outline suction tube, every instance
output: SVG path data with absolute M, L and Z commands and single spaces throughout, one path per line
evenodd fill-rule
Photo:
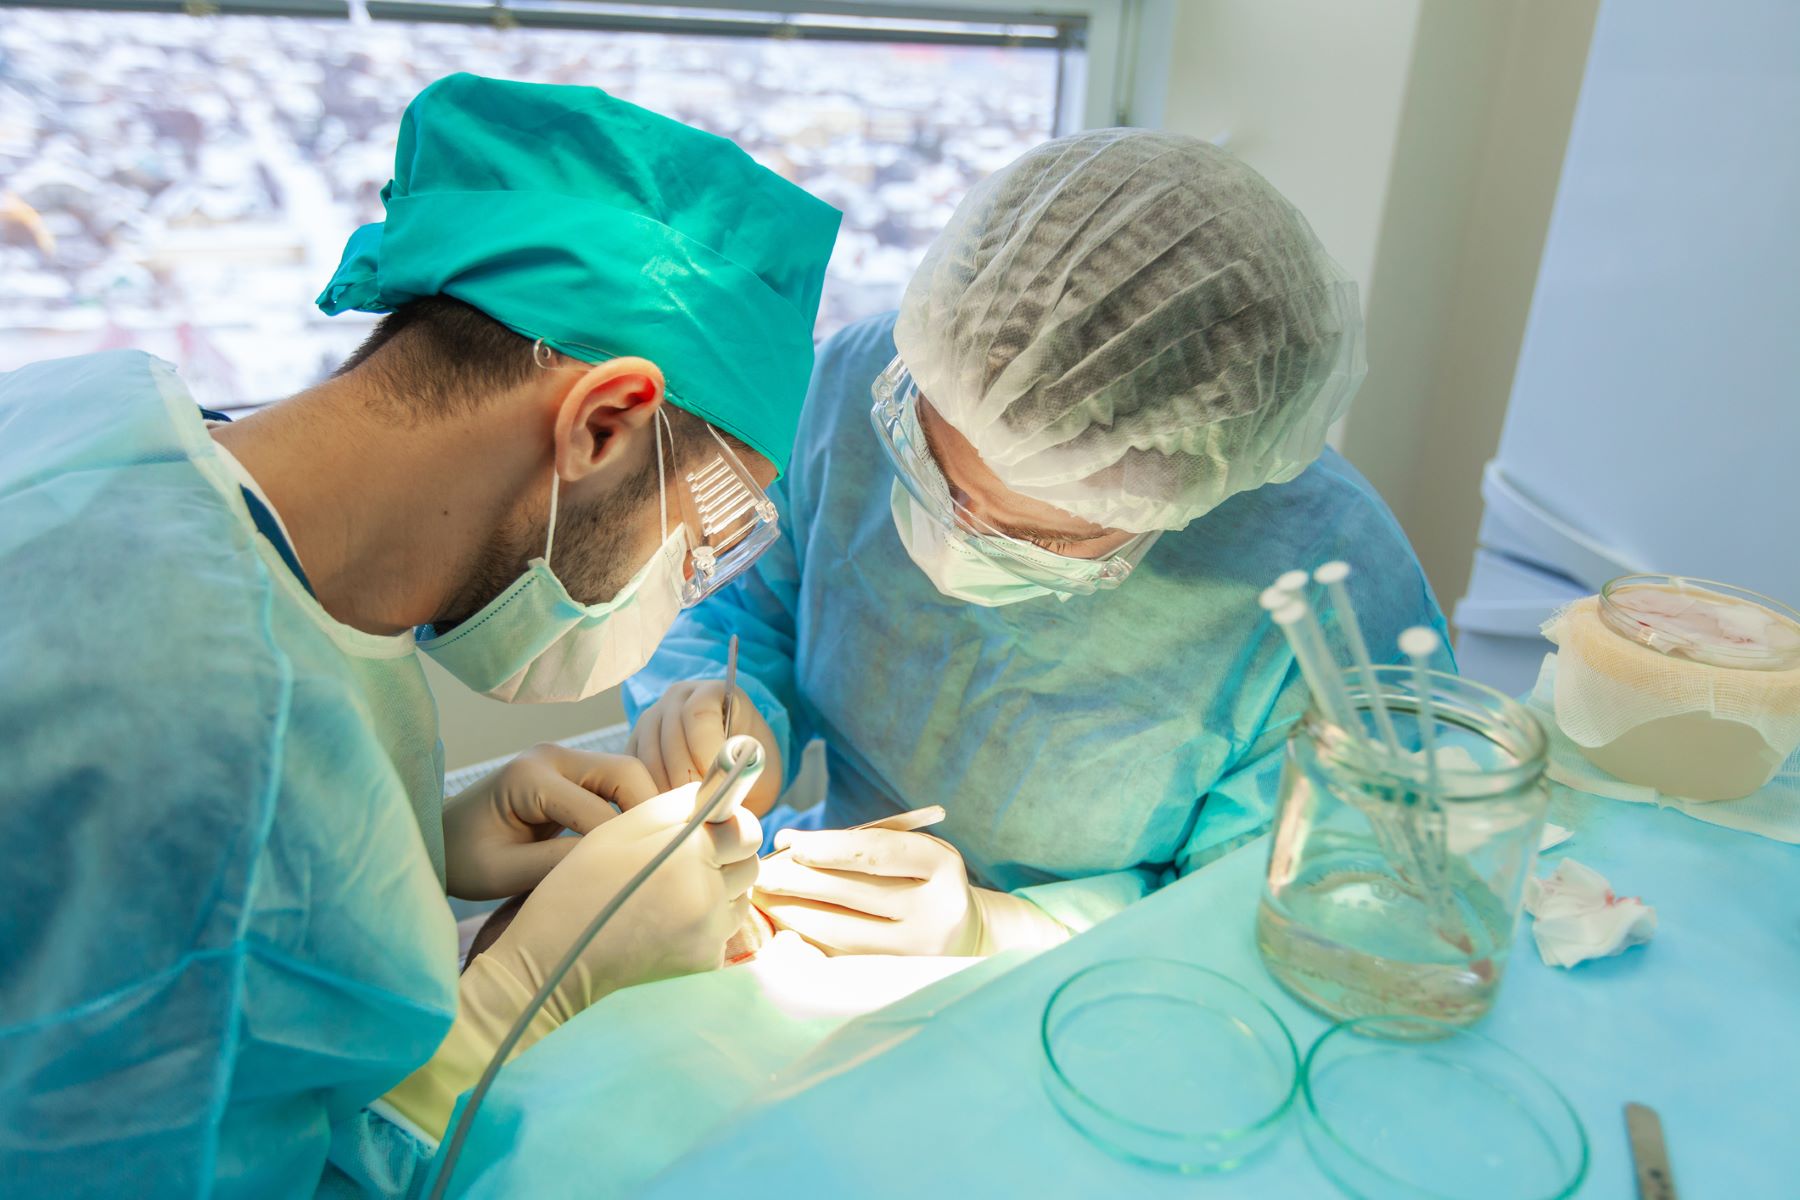
M 749 734 L 728 737 L 698 789 L 694 814 L 673 839 L 625 884 L 576 939 L 513 1024 L 470 1093 L 443 1149 L 428 1200 L 443 1200 L 473 1120 L 493 1082 L 531 1022 L 590 943 L 646 881 L 702 824 L 730 820 L 761 774 L 765 760 L 761 744 Z

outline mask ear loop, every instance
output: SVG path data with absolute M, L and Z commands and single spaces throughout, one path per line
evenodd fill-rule
M 552 484 L 550 495 L 548 528 L 544 556 L 546 567 L 550 565 L 558 514 L 559 475 L 553 461 L 552 470 Z
M 663 438 L 666 434 L 669 440 L 669 457 L 673 459 L 674 447 L 672 429 L 663 407 L 660 403 L 656 409 L 657 427 L 656 445 L 658 465 L 660 528 L 662 542 L 666 542 L 669 535 L 667 523 L 667 482 L 665 468 Z
M 553 443 L 552 486 L 550 492 L 548 526 L 546 537 L 546 546 L 543 557 L 547 568 L 550 564 L 558 515 L 560 477 L 555 464 L 555 449 Z M 534 341 L 532 349 L 534 365 L 545 370 L 554 366 L 555 354 L 540 337 Z

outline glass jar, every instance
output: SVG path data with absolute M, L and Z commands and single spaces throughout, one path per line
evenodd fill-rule
M 1256 915 L 1258 948 L 1273 978 L 1308 1006 L 1339 1020 L 1378 1014 L 1414 1015 L 1461 1027 L 1481 1019 L 1493 1004 L 1514 936 L 1525 881 L 1532 868 L 1548 803 L 1545 733 L 1528 709 L 1491 688 L 1440 672 L 1427 672 L 1432 722 L 1423 727 L 1416 676 L 1409 667 L 1379 667 L 1375 675 L 1399 742 L 1396 755 L 1379 739 L 1370 696 L 1351 675 L 1350 706 L 1360 726 L 1346 731 L 1313 707 L 1288 742 L 1264 895 Z M 1421 734 L 1436 748 L 1428 770 Z

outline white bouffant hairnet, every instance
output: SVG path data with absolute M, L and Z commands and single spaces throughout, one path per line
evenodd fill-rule
M 1110 129 L 1083 133 L 1040 145 L 973 188 L 929 250 L 905 293 L 895 331 L 896 346 L 926 400 L 973 445 L 1005 486 L 1104 526 L 1137 532 L 1179 528 L 1237 493 L 1293 478 L 1315 459 L 1365 371 L 1357 294 L 1299 214 L 1267 181 L 1228 153 L 1198 139 L 1142 130 Z

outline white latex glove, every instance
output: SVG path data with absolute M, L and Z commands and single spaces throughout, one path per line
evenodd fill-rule
M 739 809 L 723 822 L 703 825 L 646 881 L 587 948 L 546 1006 L 553 1016 L 564 1021 L 616 988 L 720 967 L 726 941 L 744 920 L 757 874 L 762 829 L 754 816 Z M 640 868 L 665 847 L 693 813 L 698 784 L 691 784 L 641 803 L 578 841 L 577 847 L 528 898 L 510 926 L 483 956 L 492 956 L 535 990 L 595 914 Z
M 961 856 L 949 843 L 928 834 L 875 828 L 823 832 L 783 831 L 777 838 L 778 853 L 765 859 L 754 901 L 778 928 L 790 929 L 829 953 L 956 956 L 985 955 L 1020 946 L 1047 946 L 1067 939 L 1069 931 L 1027 900 L 971 885 Z
M 466 900 L 498 899 L 530 890 L 581 843 L 559 835 L 566 829 L 585 835 L 616 817 L 621 809 L 629 809 L 668 789 L 657 786 L 649 771 L 635 757 L 577 751 L 553 744 L 542 744 L 524 753 L 446 802 L 443 819 L 447 893 Z
M 725 741 L 724 716 L 725 685 L 721 679 L 679 683 L 670 687 L 658 701 L 640 715 L 629 736 L 626 749 L 646 766 L 653 781 L 664 790 L 702 779 Z M 766 757 L 763 773 L 744 801 L 746 807 L 758 815 L 767 814 L 780 793 L 783 774 L 781 756 L 774 733 L 741 686 L 733 716 L 733 734 L 749 733 L 762 744 Z
M 459 1012 L 451 1030 L 431 1060 L 387 1095 L 386 1100 L 422 1129 L 440 1138 L 456 1098 L 474 1083 L 518 1015 L 602 906 L 671 840 L 693 813 L 698 783 L 644 801 L 574 842 L 574 849 L 543 879 L 497 942 L 475 958 L 459 980 Z M 754 816 L 740 809 L 724 822 L 703 825 L 649 877 L 584 951 L 517 1045 L 521 1051 L 608 993 L 624 987 L 722 966 L 726 941 L 747 916 L 762 833 Z

